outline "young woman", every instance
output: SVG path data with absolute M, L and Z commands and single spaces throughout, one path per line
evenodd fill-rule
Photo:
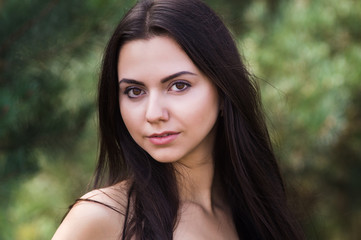
M 230 33 L 215 13 L 199 0 L 145 0 L 137 3 L 122 19 L 110 40 L 105 53 L 99 87 L 100 154 L 96 171 L 94 190 L 84 196 L 75 203 L 54 236 L 54 240 L 67 239 L 303 239 L 303 234 L 287 208 L 285 192 L 262 113 L 260 101 L 256 86 L 243 64 Z

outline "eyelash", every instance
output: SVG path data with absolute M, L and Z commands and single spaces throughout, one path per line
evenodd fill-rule
M 128 95 L 129 98 L 137 98 L 145 93 L 142 93 L 145 91 L 141 89 L 136 87 L 127 87 L 124 92 L 125 95 Z M 129 95 L 132 90 L 140 90 L 141 93 L 140 94 L 135 96 L 131 96 Z
M 131 86 L 132 87 L 127 87 L 124 92 L 125 95 L 128 95 L 129 98 L 137 98 L 143 95 L 145 91 L 137 87 Z M 184 86 L 184 88 L 175 90 L 172 91 L 177 92 L 182 92 L 186 90 L 192 85 L 185 81 L 175 81 L 177 82 L 173 82 L 169 88 L 169 90 L 176 86 L 178 84 L 183 84 Z M 132 90 L 140 90 L 140 94 L 139 95 L 131 96 L 129 95 Z
M 188 82 L 184 81 L 176 81 L 172 83 L 169 89 L 170 89 L 178 84 L 183 84 L 185 87 L 182 89 L 177 89 L 176 92 L 180 92 L 184 91 L 190 87 L 191 86 Z

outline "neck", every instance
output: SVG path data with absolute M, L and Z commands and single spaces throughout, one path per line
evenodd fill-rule
M 219 205 L 220 201 L 220 191 L 219 185 L 214 173 L 214 164 L 213 159 L 214 158 L 210 157 L 204 160 L 190 165 L 179 163 L 175 165 L 178 186 L 181 204 L 189 203 L 198 205 L 208 212 L 213 212 L 215 206 Z

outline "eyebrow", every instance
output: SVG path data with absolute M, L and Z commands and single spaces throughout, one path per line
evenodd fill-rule
M 197 74 L 187 71 L 182 71 L 173 74 L 166 77 L 161 80 L 161 83 L 164 83 L 170 80 L 180 76 L 183 75 L 195 75 Z M 146 85 L 142 82 L 132 79 L 123 78 L 119 81 L 119 85 L 124 82 L 124 83 L 133 84 L 144 86 Z

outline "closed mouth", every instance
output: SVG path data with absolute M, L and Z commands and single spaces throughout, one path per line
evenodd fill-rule
M 178 136 L 181 133 L 179 132 L 172 132 L 166 131 L 168 132 L 156 133 L 149 136 L 148 137 L 148 138 L 152 144 L 160 146 L 168 146 L 168 144 L 172 143 Z
M 179 132 L 164 132 L 160 133 L 156 133 L 149 136 L 147 137 L 150 138 L 158 138 L 167 137 L 167 136 L 179 134 Z

